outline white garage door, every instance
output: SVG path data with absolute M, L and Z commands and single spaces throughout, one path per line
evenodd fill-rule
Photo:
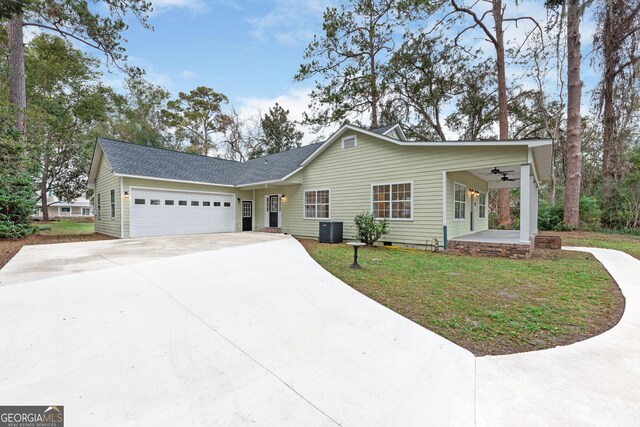
M 157 190 L 132 189 L 130 199 L 131 197 L 131 237 L 156 236 L 210 233 L 234 231 L 235 215 L 234 195 Z

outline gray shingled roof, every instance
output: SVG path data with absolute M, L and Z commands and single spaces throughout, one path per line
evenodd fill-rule
M 381 127 L 375 129 L 371 129 L 371 133 L 372 132 L 382 135 L 389 130 L 397 125 L 398 124 L 392 124 L 390 125 L 389 125 Z
M 98 141 L 115 174 L 151 177 L 172 180 L 188 181 L 226 185 L 241 185 L 282 179 L 297 169 L 302 162 L 322 144 L 318 143 L 247 161 L 243 163 L 239 162 L 152 147 L 103 138 L 99 138 Z

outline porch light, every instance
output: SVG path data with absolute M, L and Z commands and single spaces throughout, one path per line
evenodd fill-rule
M 124 199 L 127 200 L 129 199 L 129 195 L 128 191 L 125 191 L 124 194 Z
M 284 193 L 281 198 L 284 200 L 285 198 L 286 200 L 286 196 Z

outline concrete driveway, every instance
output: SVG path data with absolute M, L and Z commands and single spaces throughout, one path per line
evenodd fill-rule
M 475 414 L 475 359 L 472 354 L 365 297 L 326 272 L 310 258 L 298 242 L 288 237 L 254 233 L 184 238 L 191 250 L 180 244 L 168 248 L 166 239 L 98 242 L 24 249 L 2 272 L 2 281 L 11 285 L 0 287 L 0 404 L 64 404 L 67 425 L 351 425 L 355 426 L 392 425 L 473 425 Z M 199 239 L 211 247 L 201 251 Z

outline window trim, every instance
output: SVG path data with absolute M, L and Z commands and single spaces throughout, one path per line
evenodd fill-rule
M 308 220 L 314 220 L 329 221 L 331 218 L 331 188 L 320 188 L 316 189 L 312 188 L 303 190 L 302 206 L 303 208 L 303 219 Z M 317 205 L 318 207 L 317 198 L 317 191 L 328 191 L 328 217 L 323 217 L 321 218 L 317 217 Z M 316 217 L 308 217 L 306 211 L 306 205 L 307 207 L 306 198 L 306 192 L 316 192 L 316 204 L 315 202 L 316 210 Z
M 481 219 L 486 219 L 487 203 L 487 193 L 485 192 L 478 192 L 480 193 L 478 197 L 478 218 Z M 484 195 L 484 204 L 481 203 L 481 196 Z M 484 215 L 481 216 L 481 213 L 484 209 Z
M 401 184 L 411 184 L 411 201 L 410 218 L 381 218 L 375 217 L 375 219 L 381 221 L 386 219 L 388 221 L 393 221 L 410 222 L 414 221 L 414 205 L 415 201 L 414 196 L 414 183 L 413 179 L 409 180 L 402 180 L 390 182 L 378 182 L 370 184 L 370 209 L 371 213 L 375 216 L 374 205 L 374 196 L 373 188 L 376 186 L 384 186 L 389 185 L 389 186 Z M 390 207 L 390 213 L 391 211 L 391 203 L 394 201 L 390 199 L 389 201 Z M 389 189 L 392 195 L 392 188 Z
M 61 206 L 60 209 L 61 209 L 61 213 L 67 213 L 71 214 L 71 207 L 66 206 L 65 208 L 65 206 Z M 65 209 L 68 209 L 66 212 Z
M 466 185 L 456 181 L 454 181 L 453 190 L 453 212 L 452 210 L 453 217 L 453 221 L 458 222 L 463 222 L 467 220 L 466 216 L 467 198 L 467 192 L 468 188 Z M 456 210 L 455 212 L 456 203 L 462 203 L 458 201 L 457 201 L 455 195 L 456 197 L 456 185 L 460 186 L 464 188 L 464 212 L 463 210 L 464 217 L 460 218 L 456 218 Z
M 357 133 L 352 135 L 346 136 L 341 139 L 341 145 L 342 149 L 356 148 L 358 145 Z M 345 143 L 344 145 L 345 140 L 351 139 L 352 137 L 354 140 L 354 146 L 352 147 L 345 148 Z
M 97 193 L 97 210 L 96 215 L 97 219 L 101 219 L 101 193 Z
M 110 218 L 115 221 L 116 216 L 116 212 L 115 193 L 115 189 L 111 189 L 110 192 Z

